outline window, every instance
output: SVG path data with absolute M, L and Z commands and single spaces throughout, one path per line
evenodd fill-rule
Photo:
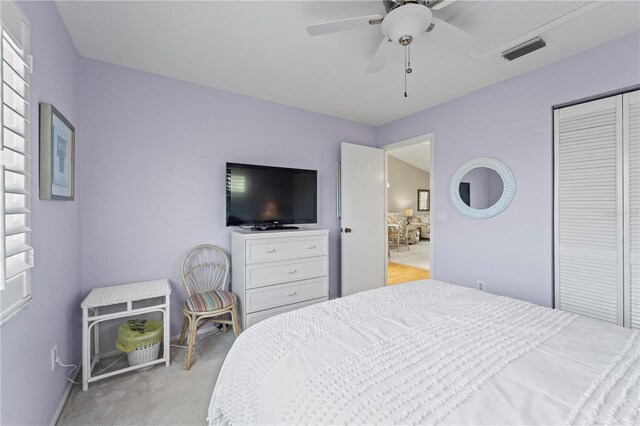
M 2 82 L 0 93 L 2 104 L 0 115 L 2 130 L 0 134 L 0 186 L 1 194 L 0 205 L 2 214 L 0 226 L 0 323 L 4 322 L 16 313 L 31 300 L 30 281 L 30 270 L 33 265 L 33 252 L 30 239 L 30 190 L 31 182 L 30 169 L 29 118 L 30 114 L 29 97 L 30 64 L 29 47 L 29 24 L 14 1 L 0 1 L 0 8 L 2 40 L 0 47 L 2 62 L 0 69 Z

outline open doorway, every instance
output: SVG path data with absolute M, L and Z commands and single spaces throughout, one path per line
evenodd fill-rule
M 432 248 L 433 238 L 431 226 L 432 190 L 432 137 L 424 137 L 402 142 L 385 147 L 386 203 L 386 225 L 388 262 L 387 267 L 387 284 L 392 285 L 430 278 L 432 273 Z

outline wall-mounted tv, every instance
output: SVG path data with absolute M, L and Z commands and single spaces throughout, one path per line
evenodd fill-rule
M 226 163 L 226 226 L 255 225 L 265 225 L 265 227 L 279 227 L 285 224 L 300 224 L 317 223 L 317 170 L 296 169 L 233 163 Z

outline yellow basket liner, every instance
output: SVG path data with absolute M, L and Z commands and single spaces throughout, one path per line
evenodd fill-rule
M 116 342 L 117 348 L 123 352 L 128 353 L 138 348 L 148 346 L 152 346 L 161 341 L 163 337 L 163 322 L 156 320 L 129 320 L 119 326 L 118 334 Z

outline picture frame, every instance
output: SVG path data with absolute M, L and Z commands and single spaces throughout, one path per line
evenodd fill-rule
M 418 189 L 417 192 L 417 210 L 420 211 L 430 211 L 430 190 L 422 189 Z
M 40 107 L 40 176 L 39 180 L 40 186 L 40 200 L 54 200 L 73 201 L 75 188 L 75 127 L 52 104 L 41 102 Z

